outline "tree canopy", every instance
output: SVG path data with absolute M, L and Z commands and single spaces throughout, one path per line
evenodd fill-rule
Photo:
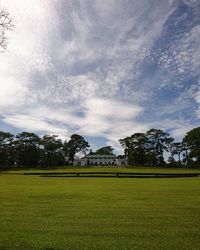
M 119 140 L 120 143 L 124 149 L 124 153 L 128 156 L 128 160 L 129 164 L 134 165 L 157 165 L 162 166 L 165 164 L 164 157 L 164 151 L 168 150 L 168 146 L 173 140 L 173 138 L 169 136 L 169 134 L 165 132 L 160 129 L 151 129 L 145 133 L 136 133 L 128 137 Z
M 193 161 L 198 164 L 200 163 L 200 127 L 198 127 L 193 129 L 188 132 L 187 133 L 183 139 L 183 143 L 185 147 L 189 150 L 189 154 L 188 156 L 190 159 L 190 161 Z
M 86 152 L 89 146 L 88 142 L 81 136 L 76 134 L 71 136 L 70 140 L 64 142 L 55 135 L 45 135 L 42 137 L 40 137 L 34 133 L 26 132 L 19 133 L 15 136 L 8 132 L 0 131 L 0 168 L 3 168 L 11 166 L 20 167 L 38 167 L 36 166 L 51 167 L 65 165 L 73 161 L 75 154 L 79 152 Z
M 75 161 L 74 160 L 75 154 L 78 153 L 82 152 L 82 153 L 86 154 L 87 151 L 89 147 L 90 147 L 88 142 L 81 136 L 77 134 L 73 134 L 68 142 L 65 143 L 65 152 L 71 162 Z
M 96 150 L 95 153 L 95 154 L 104 155 L 113 155 L 113 151 L 114 149 L 110 146 L 106 146 L 102 147 Z
M 34 133 L 28 132 L 21 132 L 15 136 L 8 132 L 0 131 L 0 168 L 13 167 L 35 167 L 39 166 L 46 167 L 51 167 L 72 164 L 76 155 L 80 156 L 82 154 L 86 155 L 90 146 L 83 136 L 77 134 L 73 134 L 68 141 L 63 141 L 56 135 L 45 135 L 41 137 Z M 136 133 L 119 140 L 120 143 L 124 150 L 124 155 L 119 156 L 122 158 L 127 157 L 129 165 L 133 166 L 137 165 L 146 166 L 198 167 L 200 167 L 200 126 L 187 132 L 182 141 L 177 142 L 166 132 L 160 129 L 153 128 L 144 133 Z M 113 155 L 113 149 L 110 145 L 97 149 L 94 153 L 91 148 L 89 154 L 108 154 Z M 166 155 L 170 155 L 167 163 L 166 161 Z
M 13 164 L 13 145 L 14 135 L 10 134 L 12 133 L 0 131 L 0 169 L 2 165 L 3 166 L 8 166 Z

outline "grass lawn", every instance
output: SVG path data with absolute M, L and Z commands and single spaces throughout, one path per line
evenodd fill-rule
M 200 177 L 180 178 L 151 178 L 147 179 L 99 178 L 44 178 L 37 176 L 29 176 L 19 175 L 24 171 L 13 171 L 8 174 L 0 174 L 0 250 L 12 249 L 23 250 L 40 249 L 52 250 L 71 249 L 123 249 L 144 249 L 161 250 L 165 249 L 186 250 L 200 249 Z M 123 171 L 144 172 L 179 172 L 199 172 L 194 170 L 173 170 L 143 169 L 122 169 Z M 109 171 L 116 171 L 116 169 L 105 169 Z M 92 169 L 82 169 L 81 171 L 87 171 Z

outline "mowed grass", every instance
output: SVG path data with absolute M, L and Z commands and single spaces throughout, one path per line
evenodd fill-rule
M 37 176 L 28 176 L 20 175 L 23 171 L 15 171 L 8 174 L 0 174 L 0 249 L 44 249 L 48 250 L 71 249 L 177 249 L 200 249 L 200 177 L 180 178 L 152 178 L 148 179 L 110 178 L 44 178 Z M 189 170 L 139 169 L 119 169 L 124 171 L 143 172 L 198 172 Z M 120 171 L 117 169 L 105 169 L 109 171 Z M 92 169 L 80 169 L 76 171 L 87 171 Z

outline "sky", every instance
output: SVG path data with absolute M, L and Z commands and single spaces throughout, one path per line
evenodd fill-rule
M 74 133 L 84 136 L 93 149 L 106 145 L 112 145 L 119 153 L 121 149 L 118 140 L 137 132 L 145 132 L 151 128 L 160 128 L 170 133 L 176 140 L 180 140 L 189 130 L 200 125 L 200 0 L 33 0 L 0 0 L 0 7 L 8 10 L 15 26 L 13 31 L 7 33 L 8 39 L 8 46 L 6 51 L 0 54 L 0 130 L 11 132 L 15 134 L 24 131 L 31 131 L 40 135 L 49 134 L 57 134 L 63 139 L 68 139 Z

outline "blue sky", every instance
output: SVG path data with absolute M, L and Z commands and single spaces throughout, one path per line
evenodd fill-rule
M 46 134 L 57 134 L 62 138 L 68 139 L 72 133 L 82 134 L 90 143 L 93 149 L 104 145 L 111 145 L 120 150 L 118 139 L 123 138 L 136 132 L 144 132 L 153 127 L 167 130 L 178 140 L 191 128 L 199 126 L 200 116 L 200 0 L 33 0 L 1 0 L 1 6 L 5 7 L 11 14 L 15 27 L 14 31 L 8 33 L 9 41 L 7 51 L 0 54 L 0 129 L 16 133 L 24 130 L 36 132 L 41 135 Z

